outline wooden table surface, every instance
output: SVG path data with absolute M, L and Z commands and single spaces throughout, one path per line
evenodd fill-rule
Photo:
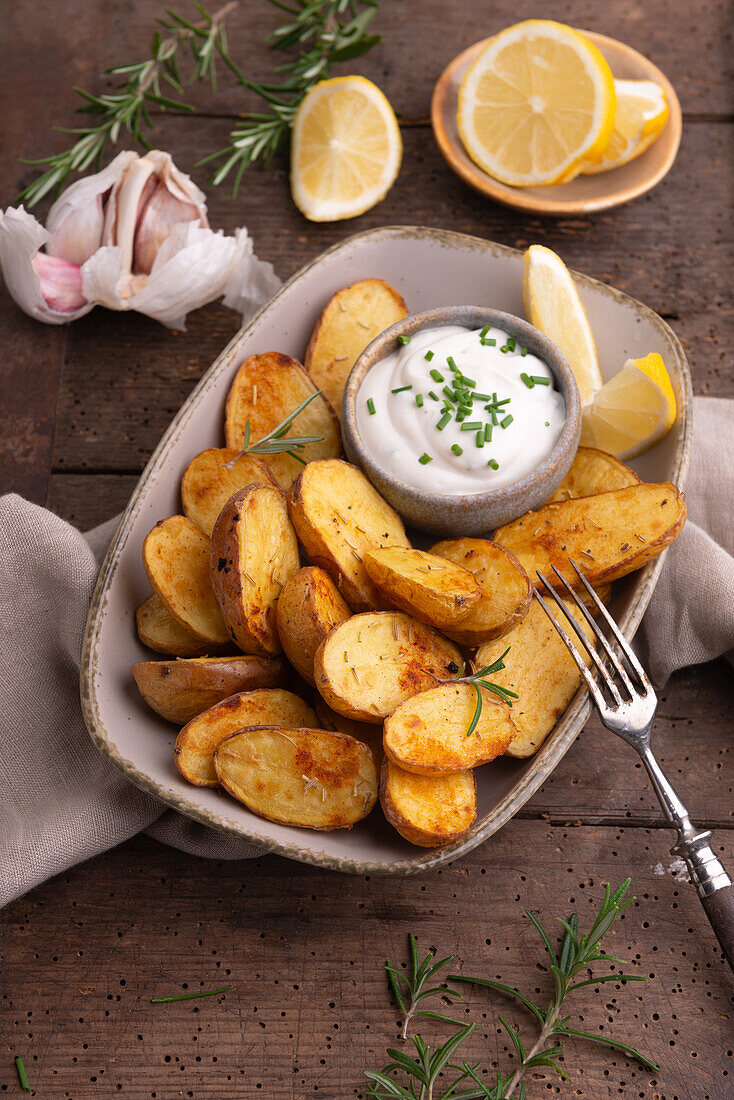
M 648 984 L 585 989 L 578 999 L 581 1026 L 638 1043 L 662 1068 L 653 1076 L 622 1055 L 582 1042 L 564 1060 L 572 1081 L 536 1075 L 527 1096 L 693 1099 L 730 1097 L 732 1065 L 731 984 L 697 898 L 668 852 L 673 838 L 634 755 L 592 721 L 543 788 L 499 835 L 450 867 L 410 880 L 345 877 L 267 856 L 255 862 L 215 863 L 189 857 L 141 837 L 38 888 L 2 912 L 0 1091 L 19 1095 L 12 1057 L 21 1053 L 38 1097 L 193 1097 L 211 1100 L 318 1096 L 335 1100 L 364 1095 L 362 1070 L 378 1066 L 397 1033 L 382 969 L 385 957 L 404 960 L 407 931 L 472 967 L 544 997 L 551 985 L 523 907 L 563 916 L 575 906 L 586 920 L 603 882 L 631 875 L 637 899 L 608 942 Z M 300 218 L 289 198 L 286 159 L 248 175 L 236 201 L 222 188 L 209 190 L 211 223 L 229 230 L 246 223 L 259 251 L 285 277 L 350 232 L 383 224 L 420 223 L 468 232 L 519 247 L 543 241 L 576 267 L 645 301 L 670 322 L 688 350 L 696 393 L 734 396 L 729 358 L 734 328 L 731 288 L 732 70 L 731 27 L 726 0 L 649 0 L 643 5 L 624 0 L 565 0 L 557 5 L 474 0 L 448 6 L 444 0 L 385 0 L 378 21 L 384 44 L 353 67 L 379 82 L 400 115 L 406 152 L 400 178 L 384 203 L 351 224 L 313 225 Z M 459 182 L 444 165 L 427 124 L 431 87 L 445 64 L 466 45 L 521 17 L 548 15 L 628 41 L 661 66 L 678 90 L 684 113 L 683 147 L 671 173 L 653 194 L 625 207 L 588 219 L 542 220 L 494 206 Z M 144 317 L 97 311 L 69 327 L 45 327 L 22 315 L 4 291 L 0 293 L 3 399 L 0 403 L 0 488 L 18 491 L 86 529 L 120 510 L 172 414 L 238 326 L 237 316 L 216 305 L 192 315 L 187 334 L 173 334 Z M 45 155 L 66 141 L 50 127 L 74 125 L 72 84 L 103 90 L 102 68 L 143 56 L 159 6 L 154 0 L 17 0 L 2 7 L 6 49 L 0 69 L 2 205 L 9 203 L 31 173 L 16 158 Z M 662 762 L 699 822 L 716 826 L 716 846 L 733 865 L 731 671 L 716 663 L 676 675 L 662 693 L 655 740 Z M 225 80 L 217 98 L 195 89 L 200 114 L 157 119 L 155 141 L 189 172 L 200 155 L 223 144 L 235 116 L 253 103 Z M 231 21 L 230 48 L 247 72 L 265 77 L 269 62 L 260 40 L 277 18 L 264 2 L 246 0 Z M 494 1066 L 512 1058 L 495 1014 L 509 1006 L 479 993 L 467 1002 L 480 1027 L 471 1052 Z M 150 997 L 228 984 L 234 988 L 223 998 L 151 1006 Z

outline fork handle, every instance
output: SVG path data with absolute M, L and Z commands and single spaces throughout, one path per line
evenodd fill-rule
M 701 899 L 712 928 L 730 965 L 734 971 L 734 885 L 730 884 Z

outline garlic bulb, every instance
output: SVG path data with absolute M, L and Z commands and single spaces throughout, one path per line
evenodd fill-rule
M 81 317 L 97 304 L 115 310 L 137 310 L 173 328 L 183 329 L 187 312 L 223 295 L 225 304 L 243 313 L 243 320 L 281 285 L 270 264 L 258 260 L 245 228 L 237 229 L 232 237 L 209 229 L 204 195 L 190 178 L 176 168 L 169 154 L 154 150 L 142 156 L 122 151 L 103 171 L 73 183 L 51 207 L 45 228 L 21 207 L 0 212 L 0 267 L 10 293 L 27 314 L 54 325 Z

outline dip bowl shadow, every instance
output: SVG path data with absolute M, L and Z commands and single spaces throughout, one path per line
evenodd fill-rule
M 543 504 L 563 480 L 576 454 L 581 430 L 581 407 L 578 389 L 569 364 L 557 346 L 529 323 L 508 313 L 477 306 L 452 306 L 435 309 L 410 316 L 391 326 L 372 341 L 355 362 L 346 384 L 343 401 L 342 431 L 346 453 L 350 461 L 361 468 L 373 485 L 410 525 L 420 530 L 446 537 L 486 535 L 494 529 Z M 357 425 L 356 400 L 362 381 L 373 366 L 401 346 L 399 337 L 413 335 L 423 330 L 453 325 L 477 330 L 487 325 L 501 329 L 547 364 L 564 399 L 566 410 L 564 428 L 555 446 L 546 459 L 528 475 L 504 487 L 469 494 L 433 493 L 413 487 L 382 466 L 364 444 Z

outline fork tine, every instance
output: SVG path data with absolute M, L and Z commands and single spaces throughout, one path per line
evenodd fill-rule
M 605 685 L 618 706 L 622 703 L 620 692 L 603 663 L 593 644 L 583 632 L 564 602 L 546 577 L 536 570 L 537 575 L 547 591 L 552 597 L 588 653 Z
M 535 588 L 532 594 L 538 601 L 552 624 L 566 646 L 571 656 L 577 665 L 598 708 L 603 711 L 607 709 L 606 702 L 593 676 L 574 643 L 553 614 L 544 599 Z
M 646 693 L 654 693 L 651 681 L 616 623 L 587 580 L 573 560 L 569 558 L 569 562 L 611 631 L 630 666 L 636 674 Z
M 582 601 L 563 575 L 555 566 L 550 565 L 554 572 L 562 583 L 578 609 L 582 614 L 600 644 L 602 649 L 613 665 L 623 682 L 631 698 L 635 697 L 636 691 L 621 661 L 612 648 L 608 640 Z

